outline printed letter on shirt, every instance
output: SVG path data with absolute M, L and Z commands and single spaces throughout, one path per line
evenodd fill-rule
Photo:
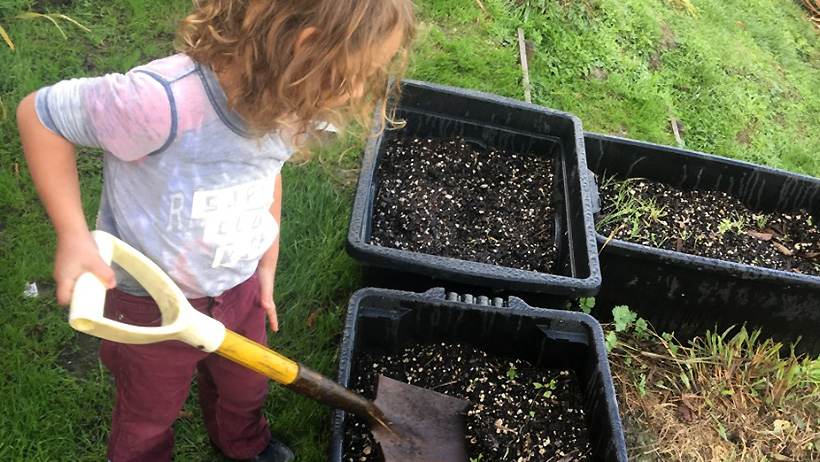
M 182 213 L 183 211 L 185 198 L 184 193 L 179 192 L 177 193 L 172 193 L 169 197 L 170 206 L 168 222 L 166 229 L 166 231 L 179 231 L 183 230 Z
M 215 251 L 212 267 L 231 266 L 239 261 L 259 257 L 260 247 L 270 236 L 266 236 L 265 230 L 270 229 L 273 218 L 268 211 L 272 202 L 274 185 L 271 180 L 260 180 L 219 190 L 194 192 L 191 218 L 204 220 L 204 231 L 203 242 L 214 245 Z M 278 230 L 274 223 L 274 229 Z

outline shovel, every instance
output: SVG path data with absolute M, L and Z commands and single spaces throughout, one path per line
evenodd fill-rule
M 93 235 L 103 259 L 108 263 L 115 262 L 134 277 L 149 293 L 160 308 L 163 323 L 157 327 L 132 326 L 103 317 L 106 288 L 92 273 L 84 273 L 76 282 L 70 308 L 69 323 L 76 330 L 118 343 L 145 344 L 177 339 L 203 351 L 216 353 L 270 378 L 299 394 L 323 404 L 346 411 L 368 421 L 386 462 L 468 462 L 462 421 L 468 405 L 466 401 L 414 386 L 379 375 L 376 401 L 370 401 L 311 369 L 225 328 L 222 323 L 194 309 L 177 286 L 159 267 L 132 247 L 112 235 L 94 230 Z

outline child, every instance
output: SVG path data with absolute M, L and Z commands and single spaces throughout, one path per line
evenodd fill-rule
M 317 139 L 316 134 L 327 122 L 341 127 L 351 119 L 367 122 L 378 103 L 383 117 L 388 74 L 398 78 L 403 62 L 395 57 L 414 35 L 413 0 L 196 0 L 194 12 L 180 23 L 180 54 L 148 63 L 127 73 L 64 81 L 27 96 L 18 107 L 18 125 L 31 175 L 58 235 L 54 274 L 59 304 L 69 304 L 75 280 L 83 272 L 92 272 L 110 288 L 105 307 L 106 317 L 149 327 L 161 323 L 157 306 L 128 274 L 101 261 L 83 215 L 73 145 L 95 146 L 105 150 L 103 191 L 96 226 L 124 240 L 158 264 L 186 294 L 194 307 L 223 322 L 226 327 L 255 341 L 266 344 L 266 314 L 273 332 L 279 329 L 272 293 L 277 256 L 281 195 L 280 168 L 294 151 Z M 261 409 L 267 390 L 267 379 L 219 356 L 208 355 L 175 340 L 146 346 L 101 342 L 100 358 L 113 375 L 117 391 L 106 457 L 114 462 L 171 460 L 173 441 L 172 426 L 187 396 L 191 378 L 195 371 L 205 423 L 211 439 L 228 458 L 257 461 L 290 461 L 294 456 L 288 447 L 272 438 Z

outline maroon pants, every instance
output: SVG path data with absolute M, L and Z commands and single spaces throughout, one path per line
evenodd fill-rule
M 266 447 L 270 439 L 270 431 L 261 409 L 268 390 L 267 378 L 218 355 L 205 353 L 180 341 L 168 341 L 145 345 L 133 345 L 103 341 L 100 350 L 101 360 L 113 375 L 117 389 L 112 419 L 112 427 L 108 441 L 107 458 L 113 462 L 159 462 L 171 460 L 174 439 L 172 427 L 188 395 L 192 377 L 195 372 L 204 422 L 211 439 L 229 458 L 245 459 L 254 457 Z M 229 329 L 261 344 L 266 345 L 266 314 L 260 303 L 260 291 L 258 279 L 254 277 L 219 296 L 190 300 L 194 307 L 220 321 Z M 143 326 L 159 326 L 161 321 L 159 309 L 151 298 L 133 296 L 114 289 L 107 294 L 105 316 L 125 323 Z

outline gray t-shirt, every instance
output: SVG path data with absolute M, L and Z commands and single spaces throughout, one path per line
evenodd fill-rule
M 39 91 L 36 98 L 37 114 L 44 125 L 74 144 L 104 149 L 103 189 L 96 227 L 124 240 L 160 266 L 178 285 L 188 298 L 216 296 L 246 280 L 255 272 L 259 260 L 277 236 L 279 227 L 270 212 L 277 174 L 292 152 L 277 134 L 256 138 L 252 136 L 243 120 L 226 106 L 226 99 L 213 72 L 184 55 L 174 55 L 134 69 L 127 73 L 63 81 Z M 134 294 L 146 294 L 128 274 L 117 267 L 118 288 Z

